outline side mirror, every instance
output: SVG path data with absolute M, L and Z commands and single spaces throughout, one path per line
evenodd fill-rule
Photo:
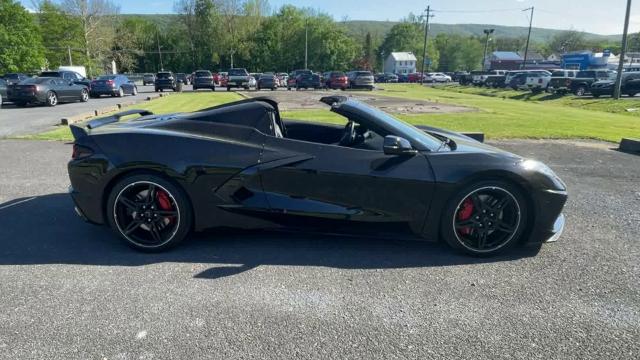
M 401 137 L 390 135 L 385 136 L 383 146 L 384 154 L 389 155 L 415 155 L 417 152 L 411 145 L 408 140 Z
M 75 84 L 74 81 L 70 81 L 68 85 L 71 86 L 73 86 Z

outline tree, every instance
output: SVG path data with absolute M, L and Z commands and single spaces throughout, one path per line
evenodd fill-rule
M 70 63 L 83 64 L 87 62 L 82 42 L 82 28 L 78 19 L 63 12 L 61 8 L 49 0 L 44 0 L 37 4 L 38 12 L 37 16 L 40 27 L 42 30 L 42 38 L 43 44 L 46 44 L 45 52 L 48 68 L 56 68 L 61 65 L 69 65 Z
M 555 53 L 562 54 L 567 52 L 579 50 L 583 50 L 587 48 L 587 43 L 585 39 L 585 33 L 573 30 L 567 30 L 569 31 L 564 31 L 557 34 L 552 38 L 548 45 L 549 51 Z
M 30 72 L 39 70 L 45 65 L 44 51 L 38 27 L 34 22 L 32 17 L 23 6 L 16 1 L 10 0 L 0 0 L 0 73 L 11 72 Z
M 409 18 L 412 22 L 407 21 L 394 25 L 390 30 L 379 49 L 378 53 L 390 54 L 392 52 L 411 52 L 417 57 L 417 70 L 420 71 L 422 62 L 424 61 L 422 56 L 424 44 L 424 25 L 418 22 L 416 17 L 410 14 Z M 429 61 L 429 66 L 425 69 L 438 68 L 439 54 L 432 37 L 427 44 L 427 58 Z
M 81 24 L 82 34 L 82 46 L 84 50 L 86 58 L 90 60 L 89 67 L 89 73 L 92 73 L 92 67 L 105 67 L 111 61 L 111 50 L 115 35 L 114 26 L 115 17 L 120 9 L 110 0 L 63 0 L 62 5 L 62 9 L 68 14 L 77 18 Z
M 442 33 L 437 35 L 434 41 L 435 46 L 439 55 L 438 70 L 444 72 L 466 70 L 474 70 L 480 67 L 480 61 L 483 55 L 483 44 L 479 38 L 475 37 L 467 37 L 455 34 L 446 34 Z

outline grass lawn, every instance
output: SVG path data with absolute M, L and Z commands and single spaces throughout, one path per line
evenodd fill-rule
M 568 100 L 560 100 L 554 103 L 539 101 L 523 101 L 516 99 L 470 94 L 447 89 L 425 87 L 407 84 L 385 85 L 383 95 L 462 105 L 478 109 L 477 113 L 430 114 L 400 116 L 403 120 L 418 124 L 428 124 L 460 131 L 482 131 L 490 138 L 550 138 L 554 139 L 571 138 L 596 139 L 617 142 L 623 137 L 640 137 L 640 118 L 630 113 L 613 113 L 598 109 L 581 108 L 561 103 Z M 624 104 L 631 104 L 636 100 L 623 100 Z M 593 102 L 601 100 L 589 99 Z
M 594 139 L 617 142 L 623 137 L 640 137 L 640 118 L 634 113 L 617 113 L 613 111 L 608 112 L 601 107 L 614 101 L 589 99 L 591 102 L 602 101 L 597 110 L 586 106 L 576 106 L 564 103 L 570 99 L 562 99 L 555 101 L 522 100 L 517 98 L 481 95 L 468 93 L 460 87 L 442 89 L 406 84 L 385 84 L 381 95 L 460 105 L 473 108 L 478 111 L 444 114 L 397 115 L 403 120 L 416 125 L 431 125 L 459 131 L 483 131 L 488 138 L 550 138 L 554 139 L 573 138 Z M 133 108 L 147 109 L 157 113 L 192 111 L 240 99 L 239 94 L 223 92 L 198 92 L 177 94 L 133 106 Z M 327 106 L 327 110 L 304 110 L 283 112 L 282 116 L 287 118 L 335 123 L 345 123 L 343 118 L 329 111 Z M 30 139 L 57 140 L 73 140 L 68 127 L 61 127 L 55 131 L 24 137 Z M 636 100 L 623 100 L 610 106 L 616 107 L 623 106 L 618 103 L 631 104 Z
M 439 86 L 438 89 L 466 94 L 471 94 L 492 97 L 533 102 L 538 102 L 551 105 L 568 106 L 577 108 L 623 114 L 627 115 L 640 117 L 640 97 L 630 98 L 623 96 L 621 101 L 614 100 L 610 97 L 604 96 L 597 99 L 590 97 L 579 97 L 569 94 L 564 96 L 543 92 L 538 94 L 534 94 L 529 91 L 517 91 L 510 89 L 499 89 L 457 85 Z

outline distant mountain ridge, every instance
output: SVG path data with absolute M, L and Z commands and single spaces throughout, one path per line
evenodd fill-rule
M 483 36 L 483 29 L 490 28 L 495 29 L 494 37 L 527 37 L 528 27 L 509 26 L 486 24 L 448 24 L 432 23 L 430 27 L 430 34 L 434 36 L 440 33 Z M 386 21 L 350 20 L 337 22 L 345 26 L 348 32 L 355 36 L 364 37 L 368 31 L 373 35 L 375 35 L 383 37 L 391 28 L 400 22 Z M 563 31 L 561 30 L 533 27 L 531 38 L 533 42 L 547 42 L 555 35 Z M 134 16 L 146 18 L 158 24 L 163 27 L 167 26 L 174 17 L 179 16 L 176 14 L 157 14 L 153 15 L 123 14 L 120 16 Z M 585 32 L 585 36 L 587 40 L 605 40 L 620 41 L 623 35 L 603 35 Z
M 528 27 L 510 26 L 487 24 L 448 24 L 432 23 L 430 27 L 430 34 L 435 35 L 442 33 L 453 34 L 482 36 L 484 29 L 491 28 L 495 29 L 494 37 L 527 37 Z M 349 20 L 341 22 L 353 35 L 360 36 L 369 32 L 384 36 L 393 26 L 400 22 L 384 21 Z M 533 27 L 531 37 L 532 41 L 539 42 L 545 42 L 550 40 L 555 35 L 565 30 L 550 29 Z M 585 36 L 587 40 L 610 40 L 617 41 L 621 40 L 622 35 L 603 35 L 585 32 Z

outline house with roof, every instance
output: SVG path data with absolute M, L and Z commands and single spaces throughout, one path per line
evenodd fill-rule
M 411 52 L 392 52 L 386 59 L 384 65 L 384 73 L 404 74 L 415 73 L 416 71 L 417 59 L 415 55 Z
M 546 61 L 545 57 L 538 52 L 529 50 L 527 53 L 527 64 L 535 64 Z M 516 53 L 520 56 L 520 57 L 524 59 L 524 51 L 520 51 Z
M 510 51 L 494 51 L 486 58 L 485 63 L 485 69 L 498 70 L 516 70 L 520 68 L 523 61 L 523 59 L 518 53 Z

